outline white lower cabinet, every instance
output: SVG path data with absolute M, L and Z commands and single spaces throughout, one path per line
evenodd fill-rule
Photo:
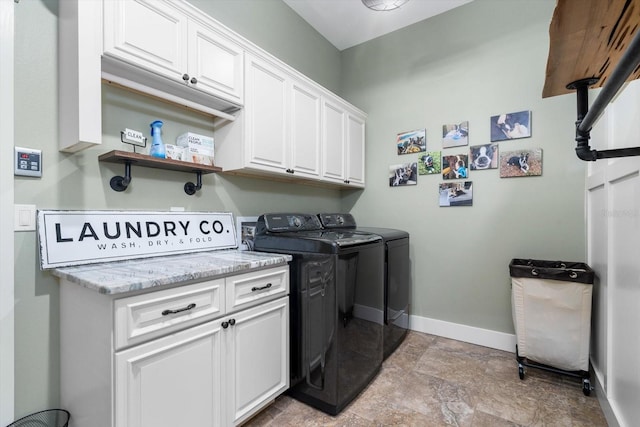
M 285 390 L 288 384 L 288 296 L 256 307 L 117 353 L 115 357 L 116 425 L 131 427 L 218 426 L 234 425 L 245 420 Z
M 275 301 L 250 309 L 239 312 L 229 318 L 228 322 L 232 323 L 223 334 L 227 363 L 224 372 L 227 388 L 224 394 L 226 402 L 227 416 L 227 425 L 234 425 L 244 421 L 288 388 L 289 380 L 289 311 L 288 296 Z
M 223 422 L 221 399 L 223 395 L 221 390 L 222 348 L 222 329 L 219 322 L 212 322 L 116 353 L 115 358 L 115 401 L 116 426 L 140 427 L 217 426 L 228 425 Z
M 105 295 L 61 279 L 60 310 L 61 320 L 61 405 L 72 413 L 70 427 L 166 427 L 185 426 L 212 427 L 237 425 L 244 422 L 286 390 L 289 386 L 289 280 L 288 266 L 279 266 L 211 280 L 196 281 L 167 289 L 144 292 L 122 297 Z

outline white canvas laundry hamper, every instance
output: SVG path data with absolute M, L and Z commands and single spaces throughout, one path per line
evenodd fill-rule
M 512 312 L 517 341 L 516 354 L 520 379 L 524 379 L 525 367 L 532 367 L 581 378 L 584 395 L 589 396 L 591 389 L 589 370 L 589 354 L 592 296 L 594 271 L 585 263 L 523 259 L 513 259 L 509 265 L 512 291 Z

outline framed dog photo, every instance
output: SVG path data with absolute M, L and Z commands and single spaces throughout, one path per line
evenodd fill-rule
M 449 183 L 439 183 L 439 207 L 462 206 L 472 206 L 473 198 L 473 186 L 471 181 L 459 181 L 461 182 Z
M 426 151 L 426 129 L 420 129 L 401 133 L 397 135 L 396 143 L 398 155 L 405 154 L 413 154 Z
M 491 142 L 531 137 L 531 111 L 518 111 L 520 112 L 515 112 L 497 115 L 490 118 L 491 138 Z
M 424 154 L 418 156 L 418 175 L 437 175 L 441 173 L 441 151 L 434 151 L 432 152 L 427 152 Z
M 523 150 L 500 152 L 500 177 L 503 178 L 517 177 L 538 176 L 542 175 L 542 148 L 536 148 L 534 149 Z
M 468 178 L 468 154 L 458 154 L 454 155 L 442 155 L 442 177 L 444 180 L 459 179 L 463 179 Z
M 468 121 L 464 121 L 458 124 L 447 124 L 443 125 L 443 137 L 442 148 L 448 148 L 460 146 L 464 146 L 468 145 L 468 140 L 469 126 Z
M 389 185 L 393 187 L 399 186 L 412 185 L 417 185 L 418 167 L 418 162 L 408 163 L 393 165 L 389 166 Z
M 238 240 L 238 249 L 242 251 L 245 250 L 253 250 L 253 244 L 257 222 L 258 217 L 236 217 L 236 236 Z
M 498 143 L 491 143 L 489 144 L 479 145 L 470 147 L 470 162 L 469 166 L 471 170 L 498 169 Z

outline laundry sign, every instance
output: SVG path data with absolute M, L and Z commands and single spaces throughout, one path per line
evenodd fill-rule
M 192 212 L 97 211 L 77 211 L 39 210 L 37 221 L 41 263 L 42 269 L 158 256 L 212 250 L 236 248 L 237 244 L 232 213 Z

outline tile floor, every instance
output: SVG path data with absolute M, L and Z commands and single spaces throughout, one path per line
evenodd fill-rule
M 594 391 L 589 397 L 584 396 L 579 379 L 529 368 L 524 380 L 519 380 L 515 354 L 416 332 L 410 332 L 399 348 L 385 361 L 379 374 L 359 396 L 336 417 L 330 416 L 297 401 L 286 395 L 281 396 L 271 405 L 246 423 L 244 427 L 275 426 L 460 426 L 483 427 L 520 426 L 608 426 Z

